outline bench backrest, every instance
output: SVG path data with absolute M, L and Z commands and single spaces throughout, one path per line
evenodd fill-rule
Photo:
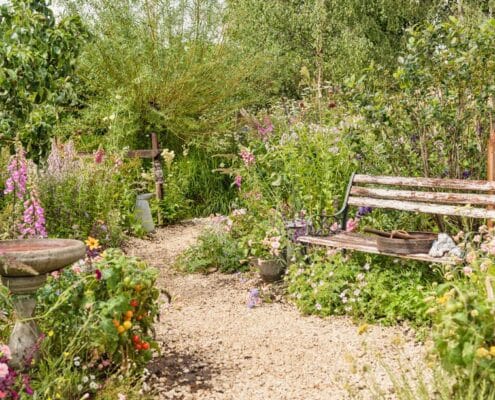
M 384 176 L 375 176 L 355 174 L 350 182 L 348 192 L 348 205 L 390 209 L 445 215 L 450 215 L 474 218 L 495 219 L 495 182 L 487 181 L 451 179 L 423 178 Z

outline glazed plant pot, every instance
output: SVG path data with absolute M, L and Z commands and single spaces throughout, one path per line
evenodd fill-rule
M 273 282 L 280 280 L 283 274 L 285 267 L 284 263 L 280 260 L 274 259 L 276 260 L 271 260 L 257 259 L 257 267 L 259 268 L 260 276 L 264 282 L 268 283 Z

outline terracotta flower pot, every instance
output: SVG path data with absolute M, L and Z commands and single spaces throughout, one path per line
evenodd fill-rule
M 257 259 L 257 265 L 259 269 L 261 278 L 265 282 L 274 282 L 280 280 L 284 271 L 285 265 L 281 260 L 269 260 Z

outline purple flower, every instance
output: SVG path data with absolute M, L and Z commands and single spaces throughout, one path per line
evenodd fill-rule
M 372 207 L 364 206 L 360 207 L 359 208 L 356 217 L 360 218 L 361 217 L 365 216 L 373 211 Z
M 247 307 L 251 309 L 255 307 L 256 306 L 261 304 L 261 299 L 259 296 L 260 293 L 259 290 L 260 289 L 254 288 L 250 290 L 247 303 Z
M 462 179 L 468 179 L 471 175 L 471 171 L 466 169 L 466 170 L 463 171 L 462 175 Z
M 6 186 L 4 194 L 14 193 L 18 198 L 22 200 L 27 191 L 28 171 L 27 161 L 25 157 L 25 152 L 23 148 L 19 146 L 16 151 L 16 154 L 12 156 L 9 164 L 7 168 L 9 176 L 5 184 Z
M 274 127 L 269 117 L 270 116 L 265 116 L 264 121 L 263 119 L 263 124 L 257 124 L 257 129 L 263 141 L 265 141 L 268 139 L 268 135 L 272 132 L 273 132 Z

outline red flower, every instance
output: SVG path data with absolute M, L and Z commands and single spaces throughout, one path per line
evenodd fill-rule
M 100 270 L 98 269 L 96 269 L 95 272 L 95 276 L 97 280 L 101 280 L 102 276 L 102 274 Z

